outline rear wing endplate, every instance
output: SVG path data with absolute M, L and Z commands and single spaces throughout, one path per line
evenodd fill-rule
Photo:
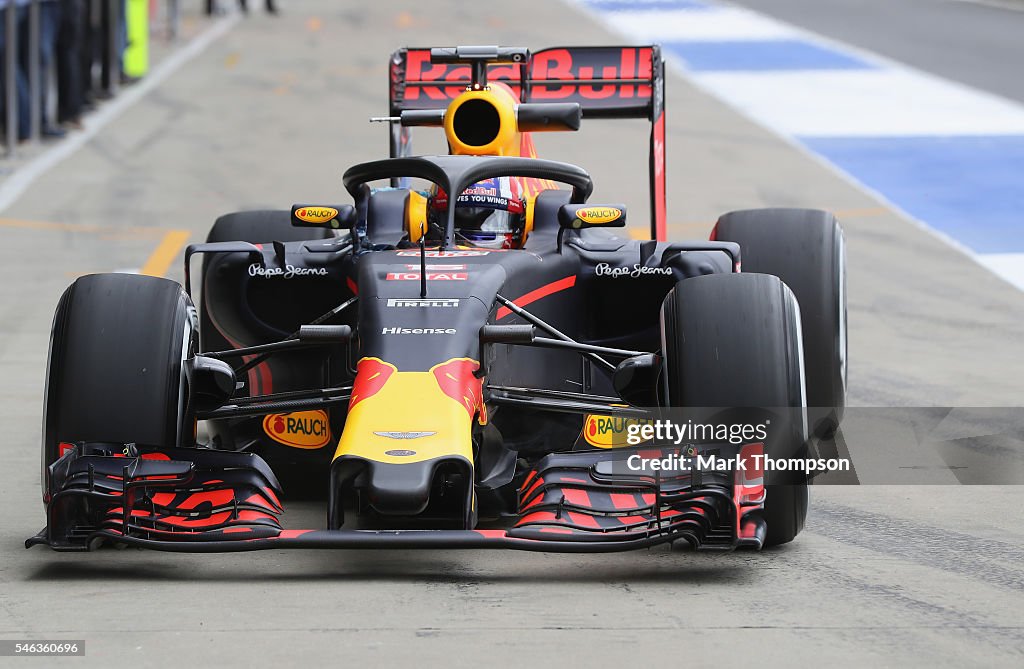
M 554 47 L 535 52 L 523 63 L 494 65 L 488 68 L 488 80 L 505 82 L 517 94 L 522 102 L 575 102 L 580 104 L 584 118 L 646 118 L 651 122 L 649 164 L 652 239 L 666 239 L 666 216 L 664 66 L 659 45 L 620 47 L 589 46 L 579 47 Z M 389 100 L 391 117 L 399 116 L 403 110 L 434 109 L 443 108 L 468 87 L 471 80 L 470 65 L 430 62 L 430 49 L 400 49 L 392 54 L 390 65 Z M 391 125 L 390 152 L 392 157 L 411 155 L 409 128 L 396 124 Z

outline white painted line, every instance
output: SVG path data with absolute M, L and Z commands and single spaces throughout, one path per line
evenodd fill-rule
M 714 90 L 708 81 L 709 75 L 702 78 L 689 71 L 676 58 L 668 58 L 666 63 L 669 70 L 695 84 L 753 122 L 773 130 L 780 139 L 806 157 L 847 183 L 867 194 L 882 205 L 908 221 L 923 232 L 944 243 L 1015 287 L 1024 289 L 1024 285 L 1016 280 L 1017 276 L 1015 266 L 1022 261 L 1017 258 L 991 258 L 987 261 L 952 237 L 929 226 L 923 221 L 915 217 L 877 190 L 868 186 L 833 163 L 811 150 L 790 133 L 779 128 L 769 126 L 749 108 L 742 108 L 736 100 Z M 844 53 L 851 54 L 885 69 L 940 82 L 949 93 L 956 89 L 964 96 L 982 95 L 994 104 L 1020 107 L 1016 102 L 997 96 L 984 93 L 958 83 L 938 78 L 924 71 L 901 64 L 873 53 L 841 43 L 793 26 L 793 30 L 808 40 Z M 600 12 L 599 7 L 589 7 L 578 0 L 563 0 L 582 10 L 604 25 L 612 32 L 620 32 L 612 14 Z M 787 125 L 776 118 L 775 126 Z M 886 96 L 894 96 L 894 91 L 887 91 Z M 851 109 L 844 109 L 844 115 L 850 113 Z M 773 95 L 778 95 L 777 91 L 768 91 Z M 999 266 L 1001 271 L 994 270 L 994 266 Z M 1019 254 L 1005 254 L 1012 257 Z
M 813 151 L 795 137 L 787 134 L 775 133 L 777 137 L 796 151 L 846 183 L 866 194 L 887 209 L 893 212 L 926 234 L 945 244 L 981 267 L 991 272 L 1011 285 L 1024 290 L 1024 286 L 1009 278 L 1009 271 L 1006 274 L 994 271 L 992 265 L 983 261 L 981 256 L 953 237 L 930 226 L 925 222 L 911 214 L 879 191 L 865 184 L 852 175 L 819 154 Z M 739 112 L 728 100 L 720 100 L 727 106 Z M 689 75 L 678 71 L 682 68 L 677 68 L 677 73 L 685 78 Z M 757 119 L 748 117 L 753 123 L 760 123 Z
M 1024 253 L 1006 253 L 1004 254 L 978 254 L 977 258 L 982 265 L 986 266 L 1002 278 L 1024 291 Z
M 606 4 L 618 6 L 622 4 L 621 0 L 568 0 L 571 2 L 575 2 L 585 9 L 602 10 L 601 4 Z M 677 5 L 680 0 L 632 0 L 633 5 L 638 6 Z M 703 3 L 708 0 L 694 0 Z
M 608 15 L 608 23 L 631 38 L 643 42 L 661 42 L 684 41 L 693 42 L 726 41 L 785 40 L 801 37 L 800 33 L 784 23 L 745 9 L 728 7 L 720 9 L 631 11 L 616 12 Z
M 946 0 L 968 4 L 980 5 L 992 8 L 1013 11 L 1024 11 L 1024 5 L 1018 0 Z
M 778 132 L 800 136 L 863 137 L 968 136 L 1024 134 L 1024 107 L 978 91 L 966 95 L 961 87 L 940 78 L 899 69 L 865 70 L 740 72 L 689 73 L 690 77 L 704 89 L 727 101 L 739 110 Z
M 117 97 L 102 105 L 97 112 L 84 118 L 82 131 L 71 133 L 63 140 L 15 170 L 0 186 L 0 212 L 6 210 L 40 177 L 77 151 L 122 113 L 167 79 L 178 69 L 206 49 L 209 45 L 229 31 L 240 19 L 240 14 L 234 13 L 219 19 L 203 32 L 155 66 L 147 76 L 130 88 L 123 89 Z

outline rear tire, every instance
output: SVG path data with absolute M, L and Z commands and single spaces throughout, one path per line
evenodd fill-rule
M 51 335 L 44 406 L 42 464 L 44 469 L 58 459 L 61 442 L 92 441 L 141 444 L 160 448 L 194 445 L 195 419 L 185 415 L 186 390 L 182 372 L 183 361 L 194 354 L 197 341 L 195 309 L 179 283 L 160 278 L 128 274 L 99 274 L 80 277 L 62 295 L 56 311 Z
M 817 437 L 830 437 L 841 421 L 846 403 L 847 375 L 847 340 L 845 246 L 842 230 L 834 214 L 820 210 L 779 208 L 737 211 L 723 215 L 717 222 L 713 239 L 741 244 L 742 271 L 776 275 L 794 292 L 800 306 L 806 369 L 807 401 L 811 429 Z
M 765 453 L 772 457 L 801 457 L 806 449 L 805 397 L 800 327 L 800 311 L 792 291 L 777 277 L 766 274 L 710 274 L 680 281 L 666 297 L 662 309 L 663 350 L 665 359 L 665 405 L 675 407 L 718 407 L 729 410 L 729 418 L 752 423 L 764 422 L 764 409 L 792 409 L 770 416 L 772 422 Z M 790 542 L 802 530 L 807 511 L 807 480 L 802 475 L 794 478 L 768 478 L 763 516 L 767 525 L 765 547 Z
M 207 235 L 207 243 L 237 241 L 261 244 L 329 239 L 335 236 L 330 229 L 294 227 L 291 223 L 291 212 L 287 210 L 254 210 L 229 213 L 218 217 Z M 218 281 L 217 274 L 208 274 L 212 255 L 205 255 L 203 260 L 200 302 L 199 329 L 200 352 L 229 350 L 248 345 L 267 343 L 274 340 L 230 341 L 214 323 L 209 295 L 214 291 L 206 291 L 207 282 Z M 300 362 L 308 356 L 304 351 L 292 354 L 281 354 L 263 364 L 268 369 L 274 369 L 274 384 L 278 390 L 293 390 L 304 387 L 303 382 L 310 378 L 308 363 Z M 234 450 L 244 447 L 243 438 L 236 439 L 236 426 L 255 423 L 255 434 L 262 434 L 258 418 L 231 418 L 204 421 L 204 435 L 217 449 Z M 262 452 L 281 476 L 288 478 L 288 473 L 271 453 Z M 248 394 L 259 394 L 263 388 L 251 381 Z M 242 295 L 227 291 L 230 299 L 243 300 Z M 302 479 L 309 480 L 308 474 L 303 470 Z M 250 371 L 250 380 L 257 376 Z M 293 485 L 286 485 L 286 489 L 293 490 Z
M 334 234 L 328 229 L 294 227 L 291 223 L 291 214 L 289 210 L 253 210 L 226 214 L 217 218 L 207 237 L 207 243 L 234 241 L 241 241 L 257 244 L 267 244 L 275 241 L 284 242 L 329 239 Z M 224 338 L 214 325 L 209 315 L 209 309 L 204 292 L 201 296 L 200 335 L 202 351 L 226 350 L 236 347 Z M 208 255 L 203 262 L 204 286 L 208 263 Z
M 252 210 L 254 211 L 233 212 L 218 217 L 207 236 L 207 242 L 242 241 L 253 243 L 269 243 L 275 241 L 284 242 L 327 239 L 335 235 L 329 228 L 300 228 L 291 225 L 291 214 L 289 210 Z

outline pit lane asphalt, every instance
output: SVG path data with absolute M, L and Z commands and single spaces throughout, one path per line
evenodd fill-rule
M 233 209 L 345 198 L 339 176 L 348 164 L 385 155 L 385 130 L 364 120 L 385 111 L 387 55 L 396 46 L 496 42 L 537 47 L 565 43 L 602 43 L 610 38 L 588 18 L 557 2 L 523 2 L 498 17 L 488 5 L 445 2 L 364 3 L 309 0 L 275 20 L 256 13 L 30 188 L 2 217 L 61 226 L 3 226 L 0 255 L 0 417 L 4 438 L 0 486 L 0 638 L 87 639 L 86 666 L 247 665 L 461 666 L 757 663 L 761 666 L 1014 666 L 1024 653 L 1024 528 L 1019 511 L 1024 494 L 1017 486 L 822 487 L 813 490 L 808 528 L 794 544 L 776 550 L 722 555 L 663 549 L 615 555 L 585 556 L 490 552 L 277 552 L 231 555 L 168 555 L 130 550 L 68 555 L 20 545 L 44 523 L 38 492 L 38 441 L 48 333 L 53 308 L 64 286 L 81 273 L 141 267 L 164 229 L 187 229 L 200 241 L 216 215 Z M 789 145 L 672 76 L 668 88 L 669 205 L 672 237 L 705 237 L 718 212 L 752 206 L 819 206 L 840 212 L 849 242 L 850 400 L 859 405 L 1017 405 L 1024 371 L 1024 296 Z M 634 221 L 643 217 L 646 134 L 644 124 L 601 122 L 576 136 L 540 137 L 542 154 L 587 166 L 599 184 L 594 199 L 633 202 Z M 321 510 L 301 505 L 287 514 L 291 527 L 320 525 Z M 436 137 L 419 147 L 441 150 Z

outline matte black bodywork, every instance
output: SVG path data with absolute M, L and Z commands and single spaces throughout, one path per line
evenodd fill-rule
M 358 333 L 357 341 L 329 352 L 292 352 L 276 356 L 247 374 L 247 391 L 255 395 L 319 386 L 350 386 L 356 359 L 378 357 L 405 371 L 423 371 L 452 358 L 480 359 L 479 329 L 486 324 L 518 325 L 527 322 L 503 307 L 497 296 L 510 299 L 577 342 L 649 352 L 659 348 L 659 311 L 665 295 L 679 280 L 703 274 L 732 272 L 738 250 L 734 244 L 709 242 L 682 244 L 633 240 L 608 229 L 562 230 L 557 221 L 558 208 L 569 200 L 568 191 L 549 191 L 538 198 L 534 229 L 523 249 L 427 248 L 427 296 L 421 296 L 419 247 L 402 241 L 401 223 L 409 191 L 385 188 L 367 196 L 366 248 L 355 251 L 346 233 L 334 239 L 262 245 L 259 261 L 247 252 L 220 253 L 210 256 L 203 279 L 204 299 L 216 328 L 227 340 L 246 346 L 279 340 L 343 302 L 357 296 L 357 303 L 330 322 L 350 324 Z M 500 345 L 491 348 L 492 359 L 486 360 L 487 385 L 569 392 L 615 397 L 609 370 L 571 351 Z M 492 421 L 507 449 L 535 455 L 572 449 L 583 425 L 583 415 L 504 407 L 493 411 Z M 240 448 L 259 453 L 274 465 L 324 463 L 333 455 L 333 443 L 312 452 L 283 447 L 265 435 L 260 417 L 222 420 L 214 430 L 217 447 Z M 347 407 L 338 404 L 330 409 L 332 434 L 341 434 Z M 434 331 L 440 334 L 397 334 L 393 329 Z

